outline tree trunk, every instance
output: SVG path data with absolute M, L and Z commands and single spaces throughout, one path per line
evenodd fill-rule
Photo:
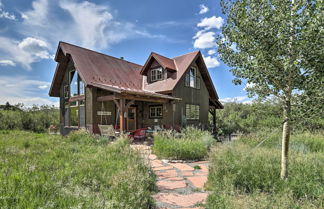
M 289 146 L 290 134 L 290 130 L 291 106 L 290 99 L 286 100 L 283 108 L 283 113 L 284 119 L 282 137 L 282 146 L 281 165 L 281 179 L 287 179 L 288 177 L 288 158 Z

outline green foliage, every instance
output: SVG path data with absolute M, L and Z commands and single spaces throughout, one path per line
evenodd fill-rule
M 35 106 L 31 108 L 24 109 L 20 109 L 22 105 L 14 108 L 3 108 L 3 110 L 0 110 L 0 130 L 11 130 L 15 129 L 24 130 L 28 130 L 36 132 L 46 132 L 50 125 L 59 126 L 59 110 L 52 106 Z
M 185 160 L 197 160 L 204 159 L 207 155 L 208 151 L 210 147 L 215 141 L 209 132 L 196 129 L 192 127 L 187 127 L 189 128 L 184 129 L 181 137 L 177 136 L 174 132 L 163 132 L 157 133 L 154 137 L 154 141 L 153 152 L 160 158 L 174 159 Z
M 254 101 L 253 103 L 249 104 L 236 103 L 234 102 L 224 104 L 224 110 L 217 110 L 217 120 L 216 122 L 219 134 L 220 135 L 227 135 L 233 133 L 243 133 L 245 134 L 258 132 L 259 135 L 262 131 L 268 133 L 269 130 L 275 130 L 279 133 L 281 128 L 282 118 L 282 111 L 279 103 L 274 101 L 263 101 L 265 102 Z M 302 117 L 302 115 L 296 113 L 296 114 L 292 121 L 293 130 L 304 131 L 313 131 L 324 130 L 324 118 L 322 117 L 314 116 L 307 118 Z
M 75 132 L 66 137 L 19 131 L 6 131 L 0 131 L 0 208 L 122 208 L 153 208 L 151 193 L 154 189 L 155 178 L 151 171 L 144 163 L 139 155 L 129 147 L 127 140 L 122 138 L 110 143 L 103 144 L 101 139 L 93 137 L 81 131 Z
M 307 134 L 292 135 L 292 140 L 304 145 L 310 150 L 306 152 L 291 151 L 290 166 L 289 170 L 290 174 L 290 178 L 283 180 L 279 179 L 280 173 L 280 147 L 278 147 L 279 136 L 275 134 L 268 136 L 262 135 L 270 138 L 257 148 L 254 147 L 265 138 L 255 136 L 249 140 L 250 135 L 232 143 L 215 146 L 211 151 L 209 173 L 207 188 L 213 191 L 208 199 L 208 208 L 308 208 L 323 208 L 324 204 L 324 157 L 323 152 L 316 151 L 320 146 L 324 149 L 323 142 L 323 134 Z M 313 143 L 317 143 L 316 148 L 311 148 Z

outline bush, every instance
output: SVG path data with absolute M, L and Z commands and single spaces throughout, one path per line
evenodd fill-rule
M 264 148 L 251 149 L 251 147 L 240 142 L 230 144 L 217 146 L 211 150 L 209 174 L 207 186 L 212 192 L 208 199 L 208 208 L 222 208 L 226 205 L 230 208 L 234 208 L 243 203 L 246 208 L 317 208 L 321 208 L 324 204 L 324 155 L 321 153 L 312 153 L 304 154 L 300 152 L 290 151 L 290 162 L 289 169 L 290 175 L 287 181 L 280 180 L 280 149 Z
M 50 125 L 59 126 L 59 109 L 54 107 L 46 106 L 35 106 L 31 108 L 20 109 L 17 107 L 6 110 L 0 110 L 0 130 L 28 130 L 40 133 L 42 132 L 46 132 Z
M 75 132 L 66 137 L 19 131 L 0 131 L 0 208 L 128 208 L 152 208 L 154 204 L 150 194 L 154 191 L 155 178 L 151 171 L 144 163 L 139 154 L 131 149 L 126 139 L 121 138 L 111 143 L 101 143 L 101 139 L 94 138 L 85 132 Z
M 183 134 L 179 139 L 174 133 L 170 132 L 163 132 L 159 133 L 154 136 L 154 141 L 153 152 L 160 158 L 174 159 L 183 160 L 197 160 L 204 159 L 207 155 L 208 151 L 210 147 L 215 141 L 209 132 L 196 129 L 192 127 L 183 130 Z

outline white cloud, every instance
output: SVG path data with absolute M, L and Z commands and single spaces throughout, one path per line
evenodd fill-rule
M 203 49 L 207 48 L 211 48 L 216 46 L 216 43 L 215 32 L 206 32 L 202 30 L 203 31 L 198 31 L 194 37 L 193 38 L 195 39 L 194 43 L 194 47 L 197 48 Z
M 231 102 L 244 103 L 248 103 L 252 100 L 246 96 L 238 96 L 236 97 L 229 97 L 220 99 L 221 102 L 226 103 Z
M 208 55 L 211 55 L 216 54 L 216 49 L 210 49 L 212 50 L 208 50 Z
M 41 85 L 37 87 L 40 89 L 46 89 L 50 86 L 46 85 Z
M 50 57 L 50 56 L 47 50 L 48 46 L 46 42 L 42 40 L 30 37 L 27 37 L 18 44 L 18 47 L 25 51 L 27 51 L 37 57 L 44 59 L 49 59 Z
M 17 20 L 15 15 L 13 14 L 11 14 L 3 9 L 3 5 L 1 1 L 0 2 L 0 18 L 3 18 L 11 20 Z
M 46 59 L 50 58 L 48 51 L 46 42 L 42 40 L 31 37 L 28 37 L 21 41 L 20 42 L 16 40 L 9 38 L 0 36 L 0 56 L 5 60 L 10 60 L 15 63 L 18 63 L 24 67 L 29 70 L 31 69 L 31 64 L 38 61 L 42 59 Z
M 213 17 L 207 18 L 207 17 L 201 20 L 201 22 L 197 24 L 198 27 L 202 27 L 206 29 L 204 30 L 208 30 L 213 28 L 220 29 L 222 26 L 224 22 L 224 19 L 221 17 L 211 16 Z
M 16 66 L 16 64 L 11 60 L 0 60 L 0 66 Z
M 47 82 L 36 80 L 28 79 L 25 77 L 19 76 L 21 77 L 16 77 L 0 76 L 0 84 L 1 88 L 0 101 L 3 103 L 8 102 L 12 104 L 23 103 L 28 107 L 34 104 L 42 105 L 42 104 L 59 106 L 58 101 L 54 101 L 50 100 L 45 89 L 40 90 L 38 87 L 41 86 L 47 86 L 51 85 Z
M 135 27 L 135 25 L 129 22 L 120 21 L 114 16 L 114 12 L 106 5 L 101 5 L 88 1 L 61 0 L 57 1 L 41 0 L 35 0 L 33 3 L 33 8 L 22 13 L 24 30 L 22 30 L 26 36 L 35 36 L 35 31 L 37 31 L 37 35 L 50 43 L 52 48 L 56 47 L 59 41 L 64 41 L 79 45 L 88 48 L 96 50 L 105 49 L 110 46 L 128 38 L 141 37 L 165 39 L 166 40 L 164 36 L 157 35 L 153 35 L 145 31 L 142 31 Z M 60 11 L 59 16 L 57 11 Z
M 207 57 L 203 57 L 206 64 L 207 68 L 214 68 L 219 66 L 220 64 L 216 57 L 208 56 Z
M 209 10 L 210 9 L 203 4 L 202 5 L 201 3 L 200 8 L 199 14 L 204 14 L 208 12 Z

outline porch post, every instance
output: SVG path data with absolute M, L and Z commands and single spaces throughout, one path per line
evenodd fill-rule
M 125 100 L 124 98 L 120 98 L 119 112 L 120 122 L 120 133 L 123 134 L 125 129 L 125 121 L 124 117 L 125 107 Z
M 213 117 L 213 131 L 215 135 L 217 134 L 216 125 L 216 108 L 214 108 L 212 113 Z

